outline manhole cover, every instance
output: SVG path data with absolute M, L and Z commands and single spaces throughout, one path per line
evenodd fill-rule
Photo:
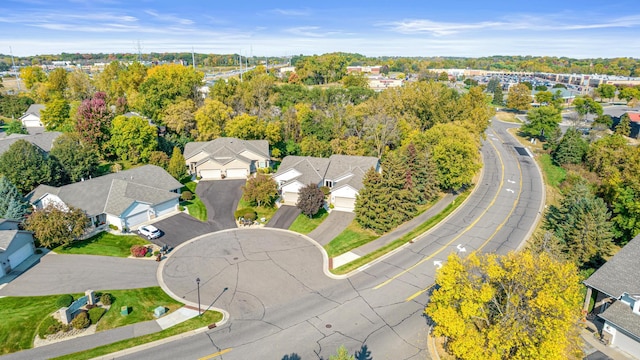
M 332 328 L 332 325 L 330 324 L 326 324 L 326 328 Z

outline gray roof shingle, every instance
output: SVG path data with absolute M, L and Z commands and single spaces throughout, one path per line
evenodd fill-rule
M 106 175 L 60 187 L 41 185 L 27 195 L 27 199 L 32 203 L 36 202 L 43 196 L 48 193 L 56 195 L 66 204 L 83 210 L 90 216 L 98 215 L 106 212 L 115 215 L 120 215 L 135 201 L 147 203 L 155 205 L 168 200 L 179 197 L 179 194 L 170 192 L 183 186 L 163 169 L 154 165 L 145 165 L 140 167 Z
M 59 132 L 44 132 L 31 135 L 21 134 L 12 134 L 4 138 L 0 139 L 0 154 L 1 154 L 8 150 L 11 145 L 17 141 L 22 139 L 27 141 L 35 145 L 41 149 L 46 152 L 50 152 L 52 148 L 54 141 L 63 133 Z
M 610 296 L 618 298 L 624 293 L 640 293 L 640 276 L 637 275 L 640 273 L 640 234 L 634 238 L 625 246 L 621 249 L 608 261 L 603 265 L 586 280 L 585 279 L 584 284 L 605 293 Z
M 321 183 L 325 176 L 329 163 L 329 159 L 306 156 L 286 156 L 280 165 L 275 175 L 281 174 L 293 168 L 302 174 L 297 177 L 282 185 L 290 183 L 294 181 L 298 181 L 305 185 L 312 184 L 317 184 Z
M 619 301 L 615 301 L 602 313 L 598 315 L 600 317 L 622 329 L 634 336 L 635 336 L 637 341 L 640 341 L 640 315 L 634 314 L 631 306 Z
M 269 145 L 268 141 L 264 140 L 244 140 L 235 138 L 226 137 L 222 138 L 218 138 L 208 142 L 190 142 L 185 145 L 184 156 L 187 159 L 202 151 L 215 158 L 217 153 L 221 156 L 225 156 L 229 154 L 233 154 L 237 155 L 244 151 L 250 151 L 266 158 L 270 158 Z
M 9 247 L 11 243 L 20 230 L 3 230 L 1 231 L 0 232 L 0 252 L 5 252 Z
M 35 116 L 41 117 L 41 110 L 45 108 L 45 105 L 43 104 L 31 104 L 25 113 L 21 118 L 21 119 L 27 115 L 30 114 L 37 115 Z

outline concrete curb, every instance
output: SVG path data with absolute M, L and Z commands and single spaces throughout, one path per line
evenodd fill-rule
M 416 242 L 426 238 L 429 234 L 437 229 L 450 218 L 456 215 L 460 210 L 470 199 L 476 191 L 484 176 L 484 165 L 480 171 L 478 179 L 471 192 L 464 201 L 460 204 L 448 215 L 428 230 L 418 235 L 406 243 L 370 262 L 344 275 L 333 275 L 334 278 L 345 279 L 365 270 L 369 267 L 390 257 Z M 452 204 L 457 198 L 457 197 L 453 199 Z
M 162 339 L 154 341 L 123 350 L 97 357 L 92 359 L 100 360 L 115 359 L 115 358 L 133 354 L 138 352 L 152 348 L 159 345 L 179 340 L 195 335 L 202 333 L 208 330 L 208 327 L 204 327 L 197 329 L 186 332 Z

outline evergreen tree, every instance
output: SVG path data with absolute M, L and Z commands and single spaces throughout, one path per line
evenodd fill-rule
M 186 166 L 186 161 L 182 153 L 178 147 L 174 147 L 171 159 L 170 159 L 167 171 L 175 178 L 178 180 L 180 180 L 187 176 L 188 174 Z
M 621 116 L 620 121 L 615 128 L 615 133 L 626 137 L 629 137 L 631 132 L 631 128 L 629 115 L 626 113 Z
M 546 227 L 556 235 L 564 245 L 564 251 L 568 259 L 574 261 L 577 265 L 582 266 L 593 261 L 598 261 L 611 253 L 613 235 L 609 212 L 606 205 L 602 199 L 595 196 L 588 187 L 585 181 L 579 181 L 562 199 L 559 207 L 552 206 L 546 218 Z
M 21 219 L 28 211 L 27 204 L 22 199 L 22 197 L 13 183 L 3 175 L 0 179 L 0 218 L 11 219 Z
M 382 187 L 382 177 L 380 173 L 376 172 L 374 168 L 370 168 L 366 173 L 363 179 L 363 187 L 359 192 L 356 201 L 355 207 L 356 221 L 364 228 L 373 230 L 380 233 L 385 231 L 380 220 L 386 217 L 387 210 L 384 204 L 380 202 L 381 198 L 381 194 L 385 191 Z
M 496 105 L 501 106 L 504 104 L 504 98 L 503 91 L 501 87 L 502 86 L 497 86 L 493 94 L 492 104 Z
M 555 163 L 559 165 L 570 164 L 581 164 L 588 150 L 588 144 L 582 137 L 579 131 L 574 128 L 569 128 L 564 135 L 554 151 L 552 152 L 552 156 Z
M 417 204 L 423 204 L 435 197 L 437 193 L 436 174 L 436 169 L 426 153 L 419 154 L 412 142 L 406 147 L 406 163 L 408 167 L 407 174 L 407 180 L 412 182 Z
M 382 187 L 385 191 L 381 193 L 380 203 L 385 204 L 387 208 L 387 214 L 381 222 L 385 225 L 384 232 L 396 227 L 415 215 L 416 208 L 413 189 L 407 187 L 406 175 L 408 168 L 403 158 L 396 153 L 390 153 L 383 162 L 382 166 L 383 170 L 382 177 Z

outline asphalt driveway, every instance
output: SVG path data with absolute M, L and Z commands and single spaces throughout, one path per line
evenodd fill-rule
M 265 227 L 285 229 L 288 229 L 302 211 L 298 207 L 294 206 L 283 205 L 278 209 L 274 215 L 265 226 Z
M 200 221 L 184 213 L 180 213 L 156 222 L 152 225 L 163 231 L 163 236 L 157 239 L 150 240 L 159 245 L 167 245 L 171 247 L 175 247 L 191 239 L 204 234 L 237 227 L 235 221 L 233 213 L 235 212 L 242 193 L 241 187 L 245 184 L 246 180 L 217 180 L 213 181 L 200 181 L 196 188 L 196 193 L 205 205 L 207 209 L 207 222 Z
M 200 181 L 196 188 L 196 194 L 201 198 L 207 209 L 208 222 L 211 224 L 213 231 L 235 228 L 237 227 L 234 217 L 234 213 L 242 195 L 242 187 L 247 181 L 242 179 L 240 180 L 224 180 Z
M 318 227 L 308 234 L 309 237 L 317 241 L 321 245 L 323 246 L 327 244 L 341 233 L 352 222 L 355 217 L 355 213 L 349 212 L 335 211 L 334 209 L 328 216 Z

